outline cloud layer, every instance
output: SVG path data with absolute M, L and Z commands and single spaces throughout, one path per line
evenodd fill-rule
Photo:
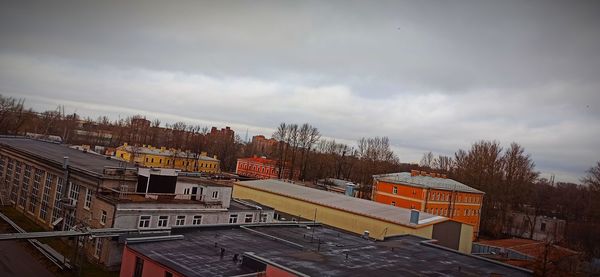
M 506 146 L 515 140 L 530 152 L 542 173 L 557 173 L 557 179 L 575 181 L 599 158 L 600 86 L 596 74 L 600 72 L 599 7 L 596 3 L 542 2 L 466 2 L 459 4 L 381 2 L 377 4 L 345 2 L 265 3 L 228 4 L 222 3 L 106 3 L 4 3 L 0 8 L 0 93 L 24 98 L 38 109 L 50 109 L 60 104 L 92 116 L 107 114 L 114 118 L 139 113 L 168 122 L 181 121 L 204 125 L 231 125 L 240 134 L 270 134 L 279 122 L 309 122 L 319 127 L 325 136 L 353 142 L 363 136 L 389 136 L 402 162 L 418 161 L 425 150 L 448 155 L 480 139 L 496 139 Z

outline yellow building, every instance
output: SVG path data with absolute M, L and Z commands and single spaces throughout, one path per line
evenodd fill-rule
M 387 237 L 408 234 L 437 240 L 440 245 L 457 250 L 464 253 L 470 253 L 472 244 L 473 226 L 451 220 L 445 217 L 379 203 L 335 193 L 315 189 L 272 179 L 267 180 L 243 181 L 234 183 L 233 198 L 248 199 L 273 208 L 278 212 L 287 214 L 292 217 L 312 220 L 361 235 L 368 231 L 369 237 L 381 240 Z
M 128 145 L 126 142 L 124 145 L 117 147 L 115 154 L 117 158 L 145 167 L 166 168 L 170 168 L 179 169 L 183 171 L 190 172 L 220 173 L 220 162 L 216 156 L 212 157 L 208 157 L 205 151 L 199 154 L 187 151 L 183 151 L 175 149 L 167 149 L 164 147 L 157 148 L 150 145 L 136 146 Z

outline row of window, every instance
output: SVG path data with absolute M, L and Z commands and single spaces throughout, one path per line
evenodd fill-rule
M 203 168 L 204 167 L 212 169 L 217 167 L 217 164 L 211 163 L 201 163 L 200 162 L 199 167 Z M 155 162 L 155 158 L 151 158 L 145 157 L 145 162 L 148 163 L 148 162 L 153 163 Z M 166 162 L 167 166 L 171 164 L 171 160 L 167 158 Z M 185 166 L 189 166 L 190 165 L 190 161 L 188 160 L 186 161 L 185 162 Z M 161 157 L 159 160 L 158 158 L 158 163 L 161 164 L 163 163 L 163 159 Z M 192 165 L 195 166 L 196 166 L 197 162 L 198 161 L 194 160 Z M 184 161 L 179 161 L 179 164 L 182 165 L 184 164 Z M 123 157 L 123 154 L 121 154 L 121 157 Z
M 175 222 L 174 226 L 197 225 L 201 225 L 203 217 L 202 215 L 193 215 L 191 221 L 186 223 L 187 217 L 186 215 L 177 215 L 175 218 Z M 152 215 L 140 215 L 138 223 L 138 228 L 151 228 Z M 159 215 L 156 223 L 156 227 L 169 227 L 169 223 L 170 215 Z M 246 214 L 243 220 L 243 223 L 250 223 L 254 222 L 254 214 Z M 234 224 L 238 223 L 238 214 L 230 214 L 229 221 L 230 224 Z M 267 214 L 261 214 L 260 222 L 267 222 Z
M 426 209 L 426 212 L 431 214 L 445 216 L 450 216 L 451 211 L 447 208 L 430 208 Z M 465 216 L 478 216 L 479 214 L 479 210 L 471 209 L 466 209 L 462 210 L 462 215 Z M 457 210 L 454 210 L 453 216 L 457 216 L 461 215 L 461 213 L 460 209 L 455 209 Z
M 429 196 L 429 200 L 436 201 L 449 201 L 450 199 L 450 193 L 432 192 Z M 464 196 L 458 195 L 456 199 L 458 201 L 456 202 L 467 203 L 479 203 L 480 199 L 480 197 L 468 196 Z
M 247 163 L 240 163 L 240 166 L 238 166 L 242 169 L 251 170 L 257 172 L 265 173 L 270 174 L 275 174 L 277 170 L 277 168 L 270 166 L 254 165 Z

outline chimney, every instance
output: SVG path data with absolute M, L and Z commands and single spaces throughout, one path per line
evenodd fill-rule
M 420 175 L 423 176 L 427 176 L 427 172 L 425 171 L 420 171 Z
M 213 155 L 213 158 L 216 159 L 217 159 L 217 155 Z
M 166 147 L 162 146 L 160 149 L 161 152 L 164 152 L 166 149 Z
M 447 177 L 447 175 L 445 174 L 441 174 L 441 178 L 442 178 L 446 179 Z
M 128 146 L 128 143 L 126 142 L 122 145 L 126 147 Z
M 420 212 L 417 210 L 413 209 L 411 210 L 410 219 L 410 224 L 418 225 L 416 224 L 418 224 Z
M 419 171 L 417 170 L 411 170 L 411 176 L 415 176 L 419 175 Z

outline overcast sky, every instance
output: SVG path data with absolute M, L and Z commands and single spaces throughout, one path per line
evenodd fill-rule
M 482 139 L 498 140 L 505 148 L 513 141 L 523 145 L 545 177 L 555 173 L 557 180 L 577 181 L 600 157 L 600 6 L 597 1 L 391 1 L 314 1 L 238 1 L 185 2 L 181 1 L 134 2 L 116 1 L 42 1 L 36 4 L 25 1 L 3 1 L 0 5 L 0 94 L 25 98 L 26 104 L 38 110 L 54 109 L 58 104 L 85 116 L 109 115 L 113 119 L 138 113 L 167 122 L 181 121 L 208 126 L 232 126 L 240 136 L 260 134 L 270 135 L 279 122 L 308 122 L 318 127 L 324 136 L 350 143 L 364 136 L 388 136 L 401 162 L 418 162 L 425 151 L 450 155 L 460 148 L 468 149 L 473 142 Z

